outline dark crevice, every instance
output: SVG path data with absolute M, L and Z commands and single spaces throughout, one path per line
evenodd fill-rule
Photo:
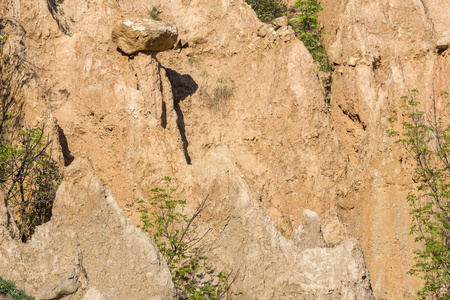
M 67 23 L 63 24 L 59 18 L 58 13 L 58 5 L 60 5 L 65 1 L 61 0 L 56 1 L 54 0 L 47 0 L 47 7 L 52 17 L 57 24 L 59 29 L 66 35 L 69 35 L 70 31 Z
M 180 102 L 184 100 L 189 96 L 193 94 L 197 91 L 198 87 L 197 83 L 193 79 L 190 75 L 186 74 L 182 75 L 175 71 L 169 68 L 165 68 L 166 73 L 172 87 L 172 91 L 174 103 L 174 109 L 177 115 L 177 125 L 182 141 L 184 154 L 186 159 L 187 164 L 191 165 L 191 159 L 188 150 L 189 143 L 186 134 L 184 116 L 182 111 L 180 107 Z
M 162 104 L 161 122 L 161 126 L 165 129 L 167 126 L 167 111 L 166 104 L 164 101 Z
M 363 121 L 361 121 L 359 114 L 353 114 L 348 111 L 344 109 L 339 105 L 338 106 L 344 115 L 345 115 L 351 120 L 356 123 L 360 124 L 361 128 L 365 131 L 367 126 Z
M 381 58 L 379 57 L 376 58 L 375 57 L 372 63 L 372 70 L 374 71 L 378 69 L 381 65 Z
M 332 74 L 328 74 L 328 76 L 322 78 L 322 83 L 324 90 L 324 101 L 326 104 L 330 104 L 331 102 L 331 97 L 332 79 Z
M 447 50 L 449 49 L 447 48 L 443 49 L 438 49 L 437 52 L 438 55 L 441 55 Z
M 69 166 L 73 161 L 75 156 L 71 155 L 71 151 L 69 150 L 68 143 L 63 130 L 62 129 L 59 125 L 57 125 L 59 140 L 61 147 L 64 159 L 64 164 L 65 166 Z
M 166 73 L 169 80 L 172 86 L 172 91 L 175 104 L 185 100 L 188 97 L 192 95 L 197 91 L 198 87 L 197 83 L 194 80 L 189 74 L 182 75 L 175 71 L 169 68 L 165 68 Z

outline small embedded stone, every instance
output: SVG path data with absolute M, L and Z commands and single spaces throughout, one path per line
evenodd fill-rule
M 450 39 L 441 39 L 443 40 L 439 40 L 436 44 L 436 49 L 439 50 L 444 50 L 448 48 L 450 43 Z
M 275 29 L 284 28 L 288 26 L 288 20 L 286 16 L 281 16 L 283 17 L 276 18 L 273 22 L 273 26 L 274 24 Z
M 262 24 L 258 30 L 258 36 L 263 38 L 267 35 L 268 35 L 272 28 L 268 25 L 267 24 L 263 24 L 263 26 Z

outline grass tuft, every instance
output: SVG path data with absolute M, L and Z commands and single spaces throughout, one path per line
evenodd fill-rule
M 35 298 L 26 294 L 24 290 L 17 288 L 15 283 L 13 282 L 15 281 L 8 280 L 4 280 L 0 275 L 0 297 L 5 296 L 10 298 L 6 298 L 6 299 L 27 300 L 34 300 Z

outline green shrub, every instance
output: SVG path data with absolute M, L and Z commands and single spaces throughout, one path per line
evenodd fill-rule
M 0 296 L 2 295 L 11 297 L 12 299 L 23 300 L 34 300 L 35 298 L 26 294 L 25 291 L 17 288 L 15 283 L 14 282 L 9 280 L 4 280 L 0 275 Z
M 5 205 L 12 211 L 12 215 L 20 231 L 21 238 L 24 242 L 32 236 L 36 227 L 50 220 L 53 203 L 60 180 L 60 175 L 56 163 L 49 154 L 48 148 L 52 142 L 44 137 L 44 127 L 18 129 L 5 127 L 6 129 L 0 136 L 0 189 L 5 193 Z
M 22 88 L 28 80 L 27 70 L 22 66 L 23 59 L 5 52 L 0 43 L 0 190 L 5 196 L 4 203 L 12 220 L 19 226 L 21 237 L 24 242 L 32 236 L 36 227 L 50 220 L 52 206 L 56 191 L 61 179 L 56 163 L 51 157 L 49 149 L 52 141 L 44 136 L 44 126 L 32 128 L 25 126 L 22 119 L 24 98 L 23 97 Z
M 414 252 L 415 256 L 415 264 L 408 273 L 423 279 L 425 285 L 418 293 L 418 299 L 450 299 L 450 124 L 444 125 L 443 120 L 436 115 L 436 101 L 434 96 L 432 111 L 429 115 L 421 110 L 419 101 L 417 101 L 418 91 L 414 89 L 410 96 L 401 97 L 404 104 L 402 108 L 408 120 L 402 123 L 403 130 L 401 134 L 393 129 L 394 121 L 390 118 L 391 128 L 386 132 L 391 136 L 397 138 L 396 142 L 405 149 L 414 160 L 416 165 L 414 181 L 418 183 L 416 193 L 409 193 L 407 200 L 409 204 L 414 222 L 409 233 L 414 236 L 418 246 Z M 448 93 L 441 93 L 442 100 L 448 101 Z
M 286 7 L 277 0 L 245 0 L 252 8 L 255 12 L 258 18 L 263 22 L 267 23 L 271 23 L 273 20 L 286 14 Z
M 318 0 L 297 0 L 295 5 L 299 14 L 296 19 L 292 24 L 297 37 L 303 42 L 313 57 L 313 59 L 319 63 L 321 71 L 327 72 L 331 72 L 331 66 L 326 54 L 326 52 L 322 44 L 323 39 L 322 35 L 327 33 L 322 28 L 321 24 L 318 21 L 318 15 L 323 9 L 317 1 Z
M 292 26 L 297 38 L 303 42 L 315 61 L 319 63 L 320 70 L 324 72 L 331 72 L 332 68 L 327 56 L 326 51 L 322 44 L 323 39 L 322 35 L 326 34 L 322 27 L 318 21 L 318 15 L 323 9 L 317 1 L 318 0 L 296 0 L 295 7 L 292 11 L 289 11 L 289 25 Z M 253 9 L 260 20 L 267 23 L 271 23 L 276 18 L 288 14 L 287 7 L 279 0 L 245 0 Z
M 171 178 L 165 177 L 163 180 L 165 187 L 163 188 L 158 187 L 151 190 L 153 195 L 149 201 L 140 201 L 141 205 L 140 213 L 142 225 L 138 226 L 152 235 L 159 250 L 165 258 L 168 266 L 170 270 L 178 299 L 199 300 L 212 300 L 223 299 L 227 291 L 231 285 L 227 283 L 227 275 L 222 272 L 214 274 L 215 273 L 211 266 L 207 264 L 207 257 L 202 254 L 197 245 L 209 231 L 209 230 L 201 234 L 198 231 L 198 217 L 206 207 L 207 197 L 198 205 L 194 214 L 190 217 L 182 212 L 187 200 L 177 200 L 173 199 L 172 194 L 175 190 L 171 184 Z

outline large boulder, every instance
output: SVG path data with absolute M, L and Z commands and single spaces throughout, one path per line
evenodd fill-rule
M 168 50 L 172 48 L 177 40 L 178 36 L 177 28 L 167 23 L 150 19 L 138 18 L 127 18 L 127 19 L 117 22 L 112 31 L 112 41 L 117 45 L 120 50 L 129 55 L 137 53 L 141 51 L 160 52 Z

